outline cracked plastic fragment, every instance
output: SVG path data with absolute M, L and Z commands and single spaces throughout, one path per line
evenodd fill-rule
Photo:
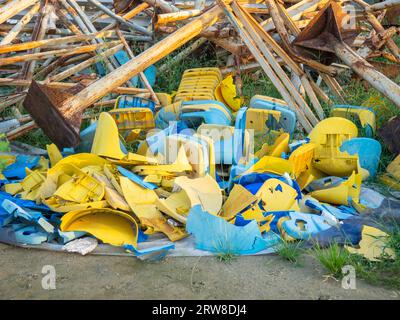
M 237 255 L 246 254 L 253 254 L 272 247 L 280 240 L 279 236 L 272 232 L 268 232 L 265 237 L 262 237 L 257 222 L 253 220 L 244 226 L 236 226 L 219 217 L 202 210 L 201 205 L 195 205 L 190 211 L 186 226 L 187 231 L 194 235 L 197 249 L 209 251 L 219 254 L 233 254 Z
M 388 247 L 388 234 L 376 228 L 364 225 L 362 232 L 362 238 L 359 243 L 358 248 L 348 246 L 344 246 L 350 253 L 359 254 L 371 261 L 378 261 L 383 255 L 388 256 L 393 259 L 395 258 L 395 254 L 394 250 Z
M 83 231 L 91 234 L 105 243 L 117 246 L 122 246 L 128 244 L 135 246 L 137 245 L 138 227 L 134 218 L 128 214 L 120 211 L 109 209 L 85 209 L 87 210 L 70 211 L 62 217 L 61 230 L 64 231 Z

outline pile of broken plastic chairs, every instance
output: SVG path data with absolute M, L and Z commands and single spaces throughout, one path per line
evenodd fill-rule
M 101 113 L 97 121 L 81 132 L 81 143 L 77 148 L 60 150 L 54 144 L 47 145 L 47 156 L 1 155 L 6 164 L 3 171 L 0 216 L 0 241 L 37 246 L 46 243 L 63 245 L 84 237 L 93 237 L 102 243 L 121 247 L 137 256 L 155 252 L 166 252 L 174 248 L 174 243 L 192 238 L 197 248 L 215 253 L 254 254 L 273 249 L 283 241 L 324 242 L 339 242 L 352 251 L 373 259 L 385 250 L 389 255 L 394 253 L 384 247 L 384 240 L 372 242 L 372 237 L 387 235 L 382 230 L 363 224 L 362 213 L 380 206 L 362 191 L 362 182 L 376 176 L 381 153 L 381 144 L 372 138 L 376 129 L 374 112 L 366 107 L 338 106 L 332 107 L 332 116 L 319 122 L 308 136 L 296 139 L 296 113 L 282 100 L 256 95 L 244 107 L 242 98 L 238 97 L 232 76 L 223 79 L 218 68 L 188 69 L 183 75 L 178 91 L 172 94 L 157 93 L 163 107 L 157 111 L 152 101 L 137 97 L 121 96 L 112 110 Z M 161 234 L 170 241 L 161 246 L 151 246 L 153 237 Z M 387 169 L 398 175 L 399 158 Z M 125 143 L 136 143 L 137 147 L 134 153 L 126 150 Z M 256 148 L 255 139 L 265 141 L 267 134 L 271 141 Z M 393 179 L 389 171 L 381 179 Z M 142 243 L 150 244 L 143 250 Z

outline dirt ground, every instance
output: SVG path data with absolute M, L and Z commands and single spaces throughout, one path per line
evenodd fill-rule
M 15 248 L 0 243 L 0 299 L 297 299 L 400 299 L 400 292 L 372 286 L 360 280 L 356 280 L 356 289 L 343 289 L 340 281 L 324 277 L 324 270 L 313 257 L 304 255 L 300 266 L 294 266 L 276 255 L 239 257 L 227 262 L 221 262 L 214 257 L 168 258 L 159 262 L 147 262 L 128 257 L 90 256 Z M 42 269 L 43 265 L 54 265 L 56 272 L 56 290 L 44 290 L 41 285 L 43 276 Z

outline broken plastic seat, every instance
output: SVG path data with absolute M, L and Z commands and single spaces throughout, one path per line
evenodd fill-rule
M 289 219 L 282 222 L 281 227 L 283 228 L 287 235 L 295 239 L 304 240 L 309 240 L 315 235 L 331 227 L 324 218 L 318 215 L 298 212 L 292 211 L 294 212 L 289 212 Z
M 354 171 L 357 170 L 358 164 L 358 156 L 354 155 L 354 156 L 340 151 L 340 147 L 344 141 L 356 138 L 358 134 L 358 129 L 354 123 L 344 118 L 336 117 L 331 117 L 323 120 L 318 123 L 309 134 L 310 142 L 317 145 L 314 155 L 313 167 L 323 172 L 328 175 L 341 177 L 348 176 Z
M 320 201 L 325 202 L 332 204 L 343 205 L 351 205 L 355 203 L 359 203 L 359 197 L 361 188 L 361 184 L 362 178 L 360 174 L 353 172 L 351 176 L 347 179 L 342 179 L 335 177 L 328 177 L 315 181 L 309 186 L 313 190 L 309 194 Z M 322 185 L 320 187 L 316 187 L 317 183 Z
M 371 108 L 361 106 L 343 105 L 333 105 L 332 108 L 332 113 L 331 113 L 333 117 L 341 117 L 346 118 L 350 120 L 354 117 L 356 117 L 360 123 L 365 133 L 366 137 L 373 137 L 376 130 L 376 126 L 375 113 Z
M 139 97 L 123 95 L 122 95 L 117 98 L 117 99 L 115 103 L 115 109 L 136 108 L 146 108 L 150 109 L 154 114 L 155 110 L 155 104 L 152 100 Z
M 231 123 L 226 117 L 224 113 L 217 109 L 211 108 L 205 111 L 191 112 L 180 113 L 179 119 L 186 122 L 189 127 L 198 128 L 202 123 L 209 124 L 216 124 L 229 126 Z
M 380 160 L 381 153 L 382 149 L 381 144 L 376 140 L 368 138 L 355 138 L 345 141 L 344 141 L 340 147 L 340 151 L 349 153 L 351 155 L 358 155 L 360 166 L 368 171 L 371 178 L 375 177 L 378 167 Z
M 228 106 L 234 111 L 238 111 L 240 108 L 243 102 L 243 98 L 239 96 L 238 95 L 235 84 L 234 83 L 232 74 L 223 79 L 220 83 L 216 88 L 214 92 L 215 97 L 221 102 Z
M 106 208 L 102 209 L 90 209 L 67 212 L 62 218 L 61 231 L 83 231 L 91 234 L 105 243 L 108 243 L 117 246 L 122 246 L 126 244 L 137 245 L 138 227 L 136 222 L 133 217 L 126 213 L 119 211 Z
M 250 108 L 257 109 L 268 110 L 272 111 L 279 112 L 279 116 L 278 123 L 274 122 L 271 120 L 268 127 L 272 130 L 278 130 L 282 128 L 286 133 L 292 134 L 294 133 L 296 126 L 297 117 L 295 112 L 289 108 L 286 102 L 282 100 L 265 96 L 260 95 L 256 95 L 251 98 L 249 105 Z M 271 115 L 275 115 L 272 112 Z
M 141 108 L 135 107 L 133 108 L 120 108 L 111 110 L 108 112 L 112 117 L 116 123 L 119 130 L 145 129 L 151 129 L 155 127 L 155 122 L 153 112 L 150 108 Z

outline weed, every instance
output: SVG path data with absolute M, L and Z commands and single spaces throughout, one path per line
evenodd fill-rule
M 317 243 L 313 249 L 313 253 L 322 265 L 329 271 L 331 276 L 335 278 L 341 278 L 342 274 L 342 268 L 346 265 L 348 265 L 350 260 L 350 254 L 344 249 L 340 247 L 337 243 L 332 243 L 329 247 L 325 248 L 321 248 Z
M 231 263 L 235 258 L 236 260 L 236 255 L 232 254 L 234 253 L 227 252 L 223 252 L 225 253 L 218 253 L 217 256 L 218 261 L 226 263 Z
M 303 249 L 301 248 L 302 242 L 290 242 L 283 240 L 276 246 L 276 253 L 283 258 L 288 261 L 297 265 L 299 265 L 299 259 L 303 252 Z

